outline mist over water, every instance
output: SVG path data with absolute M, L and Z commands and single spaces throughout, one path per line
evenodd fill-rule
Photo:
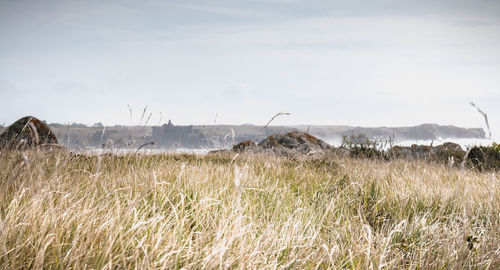
M 139 154 L 143 155 L 170 154 L 187 154 L 204 155 L 215 149 L 205 148 L 194 149 L 184 148 L 157 148 L 153 147 L 149 148 L 144 148 L 139 150 L 132 148 L 99 148 L 85 147 L 87 148 L 73 149 L 69 151 L 79 154 L 90 155 L 112 154 L 116 155 Z M 394 142 L 393 141 L 392 146 L 410 146 L 414 144 L 421 145 L 429 145 L 436 146 L 441 145 L 447 142 L 452 142 L 458 144 L 465 150 L 475 146 L 489 146 L 495 141 L 492 139 L 482 138 L 484 139 L 472 138 L 440 138 L 435 140 L 406 140 Z M 335 147 L 339 147 L 343 144 L 341 139 L 327 139 L 324 141 Z M 379 147 L 384 150 L 388 150 L 392 145 L 388 142 L 381 141 Z
M 179 148 L 175 149 L 169 148 L 156 148 L 142 149 L 138 150 L 133 148 L 99 148 L 85 147 L 87 148 L 69 150 L 74 154 L 93 155 L 111 154 L 116 155 L 139 154 L 144 155 L 144 154 L 148 155 L 167 154 L 190 154 L 201 155 L 206 154 L 210 151 L 216 149 L 211 149 L 207 148 L 203 149 L 195 149 Z

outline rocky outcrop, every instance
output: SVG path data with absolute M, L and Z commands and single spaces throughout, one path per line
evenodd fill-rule
M 461 166 L 466 165 L 470 168 L 476 168 L 482 170 L 500 170 L 500 144 L 494 144 L 490 146 L 473 147 L 466 152 L 457 143 L 447 142 L 437 146 L 420 145 L 414 144 L 410 146 L 394 146 L 386 150 L 381 150 L 374 146 L 360 145 L 342 146 L 335 148 L 323 141 L 307 133 L 294 131 L 284 134 L 276 134 L 269 136 L 256 145 L 252 140 L 243 141 L 235 145 L 231 149 L 225 150 L 219 150 L 211 151 L 212 154 L 235 153 L 267 153 L 281 156 L 294 158 L 309 157 L 318 158 L 345 157 L 367 159 L 390 160 L 399 159 L 422 160 L 444 164 L 451 166 Z
M 461 146 L 455 143 L 450 142 L 446 142 L 441 145 L 439 145 L 435 147 L 433 147 L 433 153 L 436 157 L 437 159 L 442 160 L 453 158 L 454 160 L 459 161 L 463 159 L 466 153 L 461 147 Z
M 475 146 L 468 150 L 466 164 L 473 168 L 481 170 L 500 170 L 500 144 L 494 143 L 490 146 Z
M 38 119 L 32 116 L 27 116 L 18 120 L 6 129 L 0 136 L 0 148 L 5 149 L 5 148 L 12 149 L 26 149 L 40 146 L 57 145 L 58 141 L 55 135 L 47 125 Z
M 265 149 L 287 149 L 296 151 L 303 154 L 307 154 L 313 152 L 318 152 L 326 150 L 332 150 L 333 147 L 321 140 L 307 133 L 295 131 L 284 134 L 279 134 L 271 135 L 262 141 L 257 145 Z
M 246 141 L 241 142 L 233 146 L 232 150 L 236 152 L 241 152 L 258 150 L 257 144 L 254 142 L 250 140 L 246 140 Z
M 386 160 L 398 158 L 415 159 L 423 159 L 437 161 L 449 161 L 450 158 L 457 162 L 461 161 L 465 155 L 465 151 L 457 144 L 449 142 L 437 146 L 417 145 L 415 144 L 409 147 L 401 146 L 394 146 L 386 151 L 380 150 L 375 147 L 369 147 L 365 145 L 357 145 L 348 147 L 342 146 L 338 148 L 333 147 L 327 143 L 307 133 L 294 131 L 284 134 L 276 134 L 269 136 L 256 145 L 253 141 L 246 140 L 235 145 L 230 151 L 239 153 L 248 152 L 268 152 L 284 156 L 292 156 L 330 153 L 339 156 L 347 156 L 354 158 L 384 159 Z
M 413 145 L 409 147 L 399 146 L 394 146 L 386 152 L 386 159 L 396 159 L 400 158 L 407 159 L 423 159 L 429 161 L 441 163 L 446 163 L 450 165 L 459 165 L 463 161 L 466 156 L 466 151 L 463 150 L 460 145 L 450 142 L 446 142 L 441 145 L 436 146 L 420 145 L 413 144 Z
M 391 158 L 409 158 L 413 156 L 412 150 L 411 147 L 401 146 L 394 146 L 390 148 L 388 152 L 388 156 Z
M 271 135 L 264 139 L 259 144 L 255 144 L 253 141 L 247 140 L 234 145 L 230 151 L 240 153 L 244 152 L 261 153 L 271 153 L 283 156 L 313 155 L 322 154 L 333 151 L 333 147 L 327 143 L 307 133 L 293 131 L 285 134 L 277 134 Z M 225 151 L 214 151 L 211 153 L 220 153 Z
M 418 158 L 425 158 L 430 157 L 433 151 L 433 147 L 428 145 L 422 145 L 412 144 L 411 147 L 412 153 Z

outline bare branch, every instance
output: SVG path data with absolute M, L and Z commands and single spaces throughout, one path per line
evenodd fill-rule
M 144 128 L 146 126 L 150 119 L 152 115 L 152 114 L 151 112 L 145 123 L 143 127 Z
M 482 114 L 485 120 L 486 125 L 488 129 L 489 135 L 489 139 L 491 139 L 491 131 L 488 120 L 487 114 L 484 112 L 477 106 L 472 102 L 470 102 L 470 105 L 476 108 L 480 114 Z
M 130 105 L 128 103 L 127 106 L 129 110 L 130 116 L 130 120 L 132 120 L 132 109 Z
M 139 125 L 140 126 L 141 125 L 144 118 L 144 116 L 148 107 L 149 106 L 145 106 L 144 110 L 143 111 Z
M 154 141 L 153 141 L 146 143 L 139 146 L 139 147 L 134 154 L 134 157 L 139 151 L 139 150 L 145 146 L 150 145 L 154 145 Z
M 281 112 L 279 112 L 279 113 L 272 117 L 265 126 L 266 129 L 272 121 L 277 117 L 283 115 L 291 115 L 291 113 Z

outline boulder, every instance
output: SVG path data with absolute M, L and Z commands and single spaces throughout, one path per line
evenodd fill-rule
M 411 158 L 413 157 L 413 153 L 411 148 L 410 147 L 402 146 L 394 146 L 389 149 L 388 154 L 389 158 Z
M 387 151 L 388 158 L 401 158 L 424 159 L 436 161 L 447 162 L 451 159 L 457 161 L 461 161 L 465 155 L 465 151 L 458 144 L 450 142 L 446 142 L 441 145 L 436 146 L 418 145 L 414 144 L 410 147 L 400 146 L 394 146 Z
M 441 145 L 436 146 L 434 147 L 434 151 L 439 152 L 447 152 L 454 153 L 456 152 L 461 153 L 465 153 L 465 152 L 461 147 L 460 145 L 455 143 L 450 142 L 446 142 Z
M 432 146 L 422 145 L 412 144 L 411 147 L 412 152 L 415 157 L 416 155 L 416 158 L 426 158 L 431 156 L 432 154 L 432 150 L 433 150 Z
M 488 146 L 475 146 L 469 149 L 468 153 L 466 157 L 466 162 L 470 167 L 475 168 L 481 170 L 495 170 L 500 171 L 500 144 L 493 143 L 492 145 Z
M 59 144 L 55 135 L 48 126 L 48 125 L 36 118 L 31 116 L 27 116 L 18 120 L 7 128 L 0 136 L 0 148 L 19 149 L 23 149 L 47 145 L 56 145 Z
M 403 146 L 393 146 L 388 152 L 388 157 L 391 158 L 414 158 L 418 159 L 421 158 L 425 158 L 423 159 L 430 157 L 433 153 L 433 148 L 432 146 L 422 145 L 413 144 L 409 147 Z
M 446 142 L 441 145 L 439 145 L 433 148 L 433 154 L 437 160 L 445 161 L 451 159 L 455 161 L 462 161 L 466 153 L 461 147 L 461 146 L 455 143 L 450 142 Z
M 307 133 L 295 131 L 284 134 L 275 134 L 268 137 L 259 143 L 258 146 L 264 149 L 284 149 L 293 150 L 305 154 L 313 152 L 318 152 L 326 150 L 333 150 L 333 147 L 327 143 Z
M 247 141 L 243 141 L 233 146 L 232 150 L 236 152 L 242 152 L 256 150 L 257 148 L 257 147 L 256 143 L 250 140 L 245 140 Z
M 271 153 L 279 156 L 296 157 L 304 155 L 322 155 L 328 153 L 333 152 L 334 148 L 327 143 L 307 133 L 294 131 L 284 134 L 275 134 L 268 137 L 263 140 L 258 144 L 250 140 L 243 141 L 235 145 L 229 150 L 220 150 L 212 151 L 209 153 L 217 154 L 235 152 L 240 153 L 244 152 L 259 153 Z

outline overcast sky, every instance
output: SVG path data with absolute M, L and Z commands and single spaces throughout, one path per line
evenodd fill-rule
M 500 1 L 473 0 L 393 1 L 277 0 L 159 1 L 46 1 L 0 0 L 0 123 L 8 124 L 25 115 L 32 115 L 50 122 L 71 122 L 115 124 L 138 124 L 143 108 L 148 104 L 148 113 L 153 113 L 149 124 L 157 124 L 171 119 L 176 124 L 213 124 L 217 115 L 217 124 L 262 124 L 279 111 L 293 113 L 276 120 L 276 124 L 318 124 L 376 126 L 399 126 L 426 123 L 450 124 L 468 127 L 484 127 L 482 116 L 468 103 L 473 102 L 488 113 L 494 134 L 500 133 Z M 128 104 L 133 108 L 133 120 L 129 118 Z

